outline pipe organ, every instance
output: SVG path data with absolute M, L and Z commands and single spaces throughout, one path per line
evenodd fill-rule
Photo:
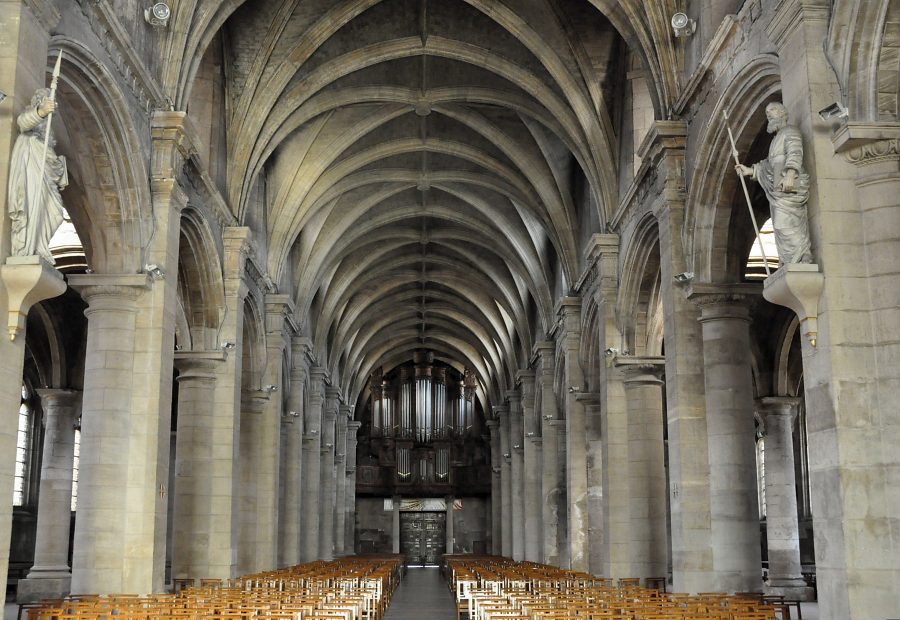
M 477 377 L 470 369 L 461 374 L 456 369 L 435 362 L 433 354 L 428 351 L 416 351 L 412 362 L 384 374 L 380 368 L 370 376 L 368 404 L 369 463 L 363 457 L 358 464 L 358 490 L 364 492 L 368 485 L 375 493 L 375 487 L 395 493 L 416 493 L 429 488 L 433 492 L 441 492 L 456 485 L 479 485 L 483 479 L 489 492 L 490 479 L 479 468 L 489 471 L 487 443 L 476 418 Z

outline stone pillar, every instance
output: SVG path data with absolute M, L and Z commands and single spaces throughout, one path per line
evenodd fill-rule
M 754 441 L 753 393 L 749 331 L 748 298 L 731 287 L 694 284 L 689 298 L 700 306 L 702 330 L 710 476 L 710 511 L 713 559 L 715 572 L 715 591 L 759 591 L 761 587 L 761 562 L 756 468 Z
M 502 468 L 501 464 L 502 454 L 499 425 L 497 420 L 489 419 L 485 422 L 490 434 L 491 464 L 491 555 L 502 555 Z
M 651 206 L 658 223 L 659 235 L 661 296 L 663 305 L 666 370 L 666 396 L 670 479 L 669 496 L 671 519 L 673 590 L 677 592 L 707 591 L 715 581 L 712 555 L 709 510 L 709 469 L 703 370 L 698 362 L 702 357 L 702 342 L 697 307 L 686 299 L 674 276 L 689 271 L 683 243 L 685 190 L 684 181 L 684 151 L 687 129 L 684 121 L 656 121 L 643 145 L 642 156 L 659 174 L 654 177 L 659 184 L 650 191 L 658 197 Z
M 334 516 L 336 504 L 335 455 L 336 429 L 340 392 L 336 386 L 326 386 L 325 391 L 325 397 L 322 420 L 322 442 L 320 452 L 321 467 L 320 471 L 319 504 L 319 544 L 318 549 L 319 559 L 330 560 L 334 559 Z
M 524 480 L 523 487 L 525 552 L 524 559 L 533 562 L 540 562 L 542 558 L 542 507 L 541 486 L 542 482 L 541 469 L 541 440 L 539 436 L 540 422 L 535 406 L 535 373 L 528 369 L 518 371 L 518 378 L 521 383 L 521 391 L 524 434 Z
M 267 486 L 265 468 L 263 464 L 263 451 L 272 448 L 263 444 L 264 430 L 264 414 L 271 396 L 266 390 L 242 390 L 239 446 L 241 491 L 240 496 L 238 550 L 238 569 L 240 574 L 247 574 L 262 570 L 260 550 L 267 547 L 265 540 L 259 540 L 264 534 L 257 504 L 266 500 L 262 495 Z
M 32 304 L 64 293 L 66 285 L 60 274 L 48 264 L 37 259 L 30 265 L 12 265 L 19 259 L 10 257 L 10 262 L 0 267 L 0 309 L 6 309 L 19 319 L 20 329 L 12 341 L 4 334 L 0 341 L 0 403 L 4 403 L 0 421 L 0 454 L 4 455 L 0 465 L 0 497 L 7 498 L 0 506 L 0 583 L 7 583 L 12 521 L 12 499 L 14 485 L 18 411 L 21 398 L 25 349 L 25 319 Z M 0 263 L 8 261 L 10 219 L 6 217 L 9 157 L 19 133 L 16 123 L 17 114 L 27 105 L 37 88 L 46 87 L 47 77 L 48 41 L 60 18 L 59 10 L 51 0 L 38 0 L 30 3 L 18 1 L 0 3 L 0 21 L 3 25 L 3 36 L 0 40 L 0 57 L 5 58 L 4 69 L 0 73 L 0 90 L 9 96 L 0 106 L 0 214 Z M 11 274 L 24 271 L 31 272 L 31 277 L 23 278 Z
M 814 521 L 817 590 L 821 619 L 894 618 L 900 608 L 900 563 L 900 539 L 895 534 L 900 503 L 894 490 L 900 466 L 900 453 L 897 449 L 900 412 L 896 402 L 900 371 L 896 362 L 898 335 L 896 310 L 900 303 L 900 284 L 898 222 L 900 218 L 900 133 L 895 122 L 886 122 L 878 104 L 881 97 L 871 77 L 879 44 L 886 47 L 894 3 L 861 3 L 869 13 L 879 17 L 864 24 L 862 8 L 849 19 L 821 0 L 787 0 L 780 2 L 766 30 L 779 55 L 783 102 L 804 137 L 804 162 L 811 178 L 809 216 L 814 258 L 826 274 L 819 309 L 817 346 L 802 338 L 811 504 Z M 866 72 L 837 68 L 845 84 L 837 84 L 833 58 L 828 58 L 822 42 L 829 39 L 831 31 L 848 33 L 847 50 L 862 51 Z M 822 122 L 817 112 L 837 99 L 849 106 L 849 119 Z M 870 42 L 871 47 L 857 47 L 857 41 Z
M 666 576 L 668 564 L 668 548 L 666 518 L 666 485 L 662 401 L 664 358 L 625 358 L 624 385 L 627 402 L 627 468 L 630 516 L 629 545 L 631 576 L 641 578 Z
M 605 530 L 603 520 L 603 451 L 601 443 L 602 400 L 599 393 L 584 392 L 575 395 L 584 407 L 586 419 L 586 434 L 587 450 L 586 463 L 588 486 L 588 514 L 589 518 L 588 529 L 588 546 L 587 550 L 589 573 L 598 575 L 604 574 L 603 557 L 604 534 Z
M 539 341 L 535 346 L 538 357 L 538 362 L 536 394 L 539 395 L 539 405 L 536 409 L 538 413 L 542 438 L 541 447 L 541 494 L 542 514 L 541 518 L 543 535 L 542 540 L 542 563 L 560 566 L 559 537 L 559 519 L 560 497 L 562 481 L 561 472 L 558 466 L 558 455 L 556 434 L 550 422 L 558 418 L 558 412 L 556 398 L 553 388 L 555 376 L 555 344 L 551 341 Z
M 45 428 L 43 442 L 34 562 L 26 579 L 19 580 L 17 588 L 17 602 L 22 603 L 34 602 L 47 598 L 60 598 L 70 593 L 71 575 L 68 563 L 68 555 L 71 509 L 75 427 L 80 404 L 81 392 L 62 389 L 38 389 Z
M 392 551 L 395 555 L 400 553 L 400 514 L 401 496 L 394 496 L 392 499 Z
M 305 432 L 303 442 L 302 517 L 302 562 L 309 562 L 319 559 L 320 522 L 319 518 L 321 475 L 322 420 L 324 397 L 324 369 L 315 366 L 310 369 L 310 378 L 308 398 L 308 409 L 304 413 L 305 420 L 304 424 Z
M 221 481 L 216 480 L 218 462 L 231 459 L 231 438 L 222 434 L 219 423 L 231 421 L 230 411 L 223 414 L 215 408 L 214 398 L 218 368 L 223 364 L 226 354 L 222 352 L 176 352 L 175 365 L 178 371 L 178 392 L 173 517 L 172 578 L 205 577 L 231 577 L 231 559 L 216 558 L 220 548 L 232 549 L 231 529 L 220 527 L 219 521 L 231 511 L 231 492 L 221 495 L 217 492 L 222 488 Z M 232 480 L 226 480 L 225 487 L 230 490 Z M 232 429 L 230 424 L 225 424 L 225 431 Z M 226 438 L 224 446 L 218 442 Z
M 301 530 L 303 498 L 302 500 L 304 413 L 304 406 L 307 375 L 307 360 L 308 340 L 295 336 L 292 340 L 292 347 L 290 381 L 287 405 L 288 410 L 283 417 L 286 436 L 285 451 L 282 457 L 284 485 L 284 499 L 281 516 L 282 529 L 280 536 L 281 566 L 292 566 L 301 562 L 302 528 Z
M 509 402 L 510 438 L 510 448 L 511 460 L 510 464 L 511 482 L 512 541 L 512 556 L 515 561 L 522 561 L 525 557 L 525 518 L 524 473 L 524 439 L 522 406 L 520 392 L 512 390 L 507 392 L 507 398 Z
M 351 414 L 351 407 L 347 405 L 340 405 L 336 423 L 335 457 L 334 462 L 336 473 L 335 481 L 336 489 L 335 495 L 334 530 L 334 544 L 336 557 L 347 555 L 345 548 L 346 522 L 346 463 L 347 427 L 348 419 Z
M 446 533 L 446 539 L 445 554 L 454 554 L 454 539 L 455 541 L 453 513 L 454 499 L 452 495 L 445 498 L 446 504 L 446 525 L 445 529 Z
M 581 299 L 576 297 L 563 297 L 558 304 L 557 313 L 562 318 L 562 343 L 565 362 L 566 410 L 566 483 L 569 561 L 569 568 L 578 571 L 588 571 L 588 527 L 589 523 L 588 500 L 586 419 L 583 405 L 576 397 L 576 393 L 584 388 L 584 379 L 580 361 L 581 321 Z
M 512 511 L 513 499 L 512 472 L 512 462 L 510 432 L 509 406 L 505 405 L 494 406 L 495 415 L 499 423 L 501 459 L 500 463 L 501 471 L 501 512 L 500 516 L 502 541 L 501 552 L 504 557 L 512 558 L 513 548 L 513 529 L 512 525 L 513 519 Z
M 132 591 L 126 587 L 125 571 L 126 539 L 137 524 L 125 518 L 123 490 L 128 484 L 128 471 L 132 455 L 129 449 L 131 435 L 132 395 L 137 299 L 146 289 L 149 279 L 143 275 L 111 276 L 89 275 L 71 279 L 93 281 L 95 285 L 78 284 L 78 290 L 89 306 L 85 311 L 88 321 L 79 467 L 79 498 L 74 541 L 72 587 L 74 592 L 106 593 Z M 138 593 L 149 593 L 152 585 L 146 582 Z
M 812 600 L 813 592 L 807 585 L 801 574 L 798 515 L 793 444 L 793 427 L 798 415 L 801 399 L 794 397 L 765 397 L 757 400 L 757 413 L 763 423 L 765 438 L 765 489 L 767 510 L 766 519 L 766 534 L 768 554 L 768 579 L 765 585 L 766 593 L 784 595 L 788 599 Z
M 345 524 L 345 555 L 352 555 L 356 553 L 356 474 L 357 452 L 357 434 L 362 424 L 360 421 L 349 421 L 347 425 L 345 484 L 346 511 Z
M 566 478 L 567 450 L 567 424 L 565 420 L 553 420 L 548 423 L 552 428 L 551 435 L 555 435 L 556 443 L 556 465 L 560 484 L 558 488 L 559 492 L 557 504 L 558 508 L 558 516 L 557 529 L 560 567 L 565 568 L 569 567 L 569 553 L 567 524 L 569 506 L 567 499 L 565 482 Z

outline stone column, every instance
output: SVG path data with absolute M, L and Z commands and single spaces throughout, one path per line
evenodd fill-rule
M 264 414 L 270 398 L 269 392 L 261 390 L 242 390 L 239 446 L 241 491 L 240 496 L 238 550 L 238 569 L 240 574 L 247 574 L 262 570 L 260 550 L 267 547 L 265 540 L 260 540 L 263 533 L 257 504 L 265 501 L 262 495 L 266 486 L 266 473 L 262 461 L 263 451 L 268 448 L 263 445 L 264 429 Z
M 319 518 L 321 475 L 322 418 L 324 398 L 324 369 L 315 366 L 310 369 L 310 378 L 308 398 L 308 409 L 304 413 L 303 464 L 302 495 L 303 499 L 302 516 L 302 562 L 310 562 L 319 558 L 320 522 Z
M 360 421 L 349 421 L 347 425 L 345 484 L 346 510 L 345 525 L 345 554 L 351 555 L 356 553 L 356 475 L 357 451 L 357 434 L 362 424 Z
M 588 546 L 587 551 L 589 572 L 593 574 L 604 574 L 603 565 L 603 546 L 605 542 L 603 516 L 603 452 L 601 441 L 601 397 L 599 393 L 584 392 L 575 395 L 584 407 L 586 419 L 586 434 L 587 450 L 586 463 L 588 486 L 588 514 L 589 518 L 588 529 Z
M 525 561 L 540 562 L 542 558 L 542 529 L 541 464 L 541 440 L 538 435 L 540 423 L 535 406 L 535 373 L 527 368 L 519 371 L 517 376 L 521 383 L 521 391 L 524 434 L 524 488 L 523 493 L 524 511 Z
M 569 568 L 568 531 L 566 526 L 569 507 L 567 499 L 565 482 L 566 478 L 567 450 L 567 424 L 565 420 L 552 420 L 547 423 L 552 428 L 547 434 L 550 439 L 555 438 L 557 479 L 561 482 L 557 488 L 557 528 L 559 560 L 560 567 Z
M 541 519 L 543 535 L 541 543 L 542 547 L 541 561 L 547 564 L 559 566 L 559 516 L 560 488 L 562 484 L 561 471 L 558 466 L 558 455 L 556 434 L 550 423 L 558 417 L 556 398 L 553 388 L 555 376 L 555 344 L 551 341 L 539 341 L 535 346 L 538 362 L 536 393 L 539 397 L 539 405 L 536 409 L 539 416 L 541 438 L 541 494 L 542 514 Z
M 453 512 L 454 498 L 452 495 L 445 498 L 446 504 L 446 525 L 445 529 L 446 533 L 446 539 L 445 554 L 454 554 L 454 529 Z
M 793 427 L 798 415 L 801 399 L 794 397 L 765 397 L 757 400 L 757 413 L 762 421 L 765 433 L 765 489 L 767 510 L 766 519 L 766 532 L 768 555 L 768 578 L 765 588 L 766 593 L 783 595 L 788 599 L 811 600 L 813 593 L 802 577 L 801 569 L 793 439 Z
M 335 482 L 336 488 L 335 496 L 334 529 L 335 553 L 336 557 L 347 555 L 345 548 L 346 522 L 346 462 L 347 428 L 348 419 L 351 414 L 351 407 L 347 405 L 340 405 L 336 423 L 335 455 L 334 464 L 336 472 Z
M 698 361 L 703 358 L 697 307 L 686 299 L 674 276 L 689 271 L 683 243 L 685 187 L 684 182 L 684 151 L 687 128 L 683 121 L 656 121 L 645 143 L 642 155 L 659 174 L 654 177 L 659 184 L 650 191 L 658 197 L 651 206 L 658 223 L 659 233 L 661 299 L 663 304 L 666 369 L 666 396 L 670 479 L 669 494 L 671 518 L 673 590 L 677 592 L 706 592 L 715 581 L 712 557 L 709 512 L 709 469 L 703 370 Z
M 34 562 L 26 579 L 19 580 L 17 588 L 17 602 L 22 603 L 34 602 L 47 598 L 58 598 L 70 594 L 71 574 L 68 563 L 68 553 L 71 511 L 75 426 L 77 421 L 81 392 L 62 389 L 38 389 L 45 428 L 44 432 Z
M 322 427 L 322 442 L 320 452 L 321 467 L 320 471 L 319 504 L 319 544 L 318 549 L 319 559 L 330 560 L 334 559 L 334 516 L 336 503 L 335 456 L 336 429 L 340 392 L 336 386 L 326 386 L 325 391 L 325 399 L 323 408 Z
M 79 498 L 74 540 L 72 586 L 74 592 L 110 593 L 127 591 L 125 575 L 126 537 L 136 524 L 123 516 L 123 490 L 128 484 L 132 414 L 132 394 L 137 300 L 149 284 L 146 275 L 113 276 L 89 275 L 78 278 L 97 283 L 93 285 L 78 284 L 79 292 L 88 304 L 85 314 L 88 320 L 79 466 Z M 151 584 L 143 584 L 141 593 L 150 592 Z
M 733 287 L 694 284 L 689 298 L 700 306 L 702 330 L 710 476 L 710 512 L 713 558 L 715 573 L 715 591 L 758 591 L 761 587 L 761 559 L 754 437 L 753 397 L 748 301 L 745 295 L 733 291 Z
M 499 423 L 501 459 L 500 463 L 501 471 L 501 512 L 500 516 L 502 541 L 501 552 L 504 557 L 512 558 L 513 548 L 513 524 L 512 506 L 513 502 L 512 469 L 512 462 L 510 432 L 509 405 L 500 405 L 494 407 L 495 415 Z
M 511 461 L 510 465 L 511 481 L 512 542 L 512 556 L 515 561 L 524 561 L 525 543 L 524 449 L 524 438 L 521 396 L 519 391 L 507 391 L 507 398 L 509 402 L 510 438 L 510 447 Z
M 563 356 L 565 360 L 566 412 L 566 480 L 569 562 L 571 570 L 588 571 L 588 527 L 589 523 L 588 500 L 586 418 L 583 404 L 576 398 L 576 393 L 584 387 L 584 379 L 580 361 L 581 321 L 581 299 L 576 297 L 564 297 L 559 301 L 557 313 L 563 320 L 562 333 Z
M 498 421 L 493 419 L 487 419 L 486 425 L 490 433 L 491 465 L 491 555 L 502 555 L 502 481 L 502 469 L 501 465 L 502 453 L 499 425 Z
M 308 346 L 306 339 L 295 336 L 292 340 L 291 371 L 287 406 L 288 410 L 283 418 L 286 432 L 285 451 L 282 457 L 284 472 L 284 500 L 282 510 L 283 529 L 280 536 L 281 564 L 285 566 L 292 566 L 301 562 L 302 531 L 301 527 L 303 499 L 302 500 L 304 413 L 305 390 L 307 377 L 306 353 Z
M 18 320 L 18 331 L 12 340 L 5 334 L 0 339 L 0 403 L 4 403 L 0 421 L 0 454 L 4 455 L 0 465 L 0 497 L 7 498 L 0 506 L 0 582 L 7 583 L 13 507 L 10 499 L 13 494 L 18 411 L 21 397 L 25 349 L 25 319 L 32 304 L 64 293 L 67 287 L 60 273 L 48 264 L 37 259 L 30 265 L 13 265 L 19 259 L 10 257 L 10 262 L 0 266 L 0 308 L 11 312 Z M 8 261 L 10 219 L 6 217 L 9 158 L 19 133 L 16 123 L 17 114 L 27 105 L 37 88 L 45 87 L 47 78 L 48 45 L 51 33 L 59 22 L 60 14 L 55 2 L 48 0 L 38 0 L 34 2 L 0 2 L 0 21 L 3 25 L 3 35 L 0 39 L 0 55 L 4 60 L 4 69 L 0 73 L 0 90 L 9 96 L 0 106 L 0 214 L 0 264 Z M 22 270 L 32 273 L 30 277 L 20 278 Z
M 627 402 L 627 468 L 630 513 L 629 550 L 632 577 L 666 577 L 668 565 L 668 548 L 666 520 L 666 485 L 662 401 L 664 358 L 627 358 L 622 361 L 625 369 L 624 385 Z
M 221 496 L 217 491 L 221 486 L 216 480 L 217 464 L 222 460 L 231 458 L 231 437 L 224 435 L 218 427 L 222 417 L 230 419 L 230 415 L 222 416 L 215 406 L 214 397 L 218 369 L 225 360 L 225 352 L 176 352 L 175 365 L 178 371 L 178 392 L 173 515 L 172 576 L 176 578 L 200 577 L 230 577 L 231 557 L 223 564 L 214 556 L 220 547 L 232 548 L 231 530 L 220 528 L 218 521 L 231 512 L 231 493 Z M 222 439 L 227 439 L 223 447 L 218 441 Z M 227 480 L 227 489 L 231 487 L 231 480 Z
M 401 496 L 394 496 L 392 499 L 392 551 L 395 555 L 400 553 L 400 514 Z

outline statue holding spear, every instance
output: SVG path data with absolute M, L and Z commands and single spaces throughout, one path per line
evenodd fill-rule
M 64 211 L 60 191 L 69 185 L 65 158 L 56 154 L 54 149 L 55 143 L 51 133 L 53 115 L 57 108 L 56 91 L 60 71 L 62 52 L 55 63 L 50 88 L 39 88 L 32 98 L 29 107 L 19 115 L 17 122 L 20 134 L 16 141 L 12 154 L 8 190 L 8 210 L 11 221 L 11 255 L 16 256 L 38 255 L 51 264 L 55 263 L 48 246 L 50 240 L 63 221 Z

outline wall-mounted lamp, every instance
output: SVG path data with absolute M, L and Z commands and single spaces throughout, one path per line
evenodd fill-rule
M 144 264 L 143 272 L 149 275 L 155 280 L 161 280 L 165 278 L 165 273 L 158 265 L 154 264 Z
M 228 341 L 223 341 L 220 346 L 221 349 L 226 352 L 235 349 L 236 346 L 234 342 Z
M 818 114 L 823 121 L 828 121 L 834 119 L 845 119 L 849 117 L 849 110 L 841 103 L 836 101 L 819 111 Z
M 7 94 L 2 91 L 0 91 L 0 103 L 1 103 L 7 98 Z
M 671 24 L 676 37 L 688 37 L 695 33 L 696 27 L 696 21 L 689 18 L 684 12 L 676 12 L 671 19 Z
M 675 282 L 680 284 L 684 284 L 688 283 L 692 281 L 694 277 L 694 272 L 682 272 L 674 275 L 673 278 Z
M 511 458 L 511 454 L 509 453 L 505 453 L 504 452 L 503 457 L 507 459 Z
M 277 391 L 278 387 L 275 385 L 269 384 L 269 385 L 262 386 L 261 391 L 269 393 L 273 393 Z
M 165 28 L 171 16 L 171 9 L 165 2 L 157 2 L 152 7 L 144 9 L 144 16 L 147 23 L 156 28 Z
M 614 348 L 610 347 L 612 348 L 607 348 L 605 351 L 605 355 L 608 357 L 612 357 L 618 354 L 619 352 L 618 348 Z
M 554 416 L 549 414 L 542 416 L 544 420 L 549 421 L 553 420 L 554 418 Z
M 513 449 L 517 449 L 517 450 L 522 448 L 522 445 L 520 444 L 515 444 L 513 447 Z
M 570 393 L 580 393 L 583 389 L 575 386 L 569 386 L 568 391 Z
M 531 431 L 526 433 L 526 437 L 533 437 L 535 436 L 535 432 L 531 432 Z
M 318 430 L 316 429 L 312 429 L 308 431 L 309 435 L 314 436 L 318 435 Z
M 329 449 L 335 446 L 334 445 L 333 443 L 325 443 L 324 446 L 327 449 Z
M 288 416 L 296 418 L 300 416 L 301 415 L 299 412 L 295 411 L 289 411 L 287 414 Z

